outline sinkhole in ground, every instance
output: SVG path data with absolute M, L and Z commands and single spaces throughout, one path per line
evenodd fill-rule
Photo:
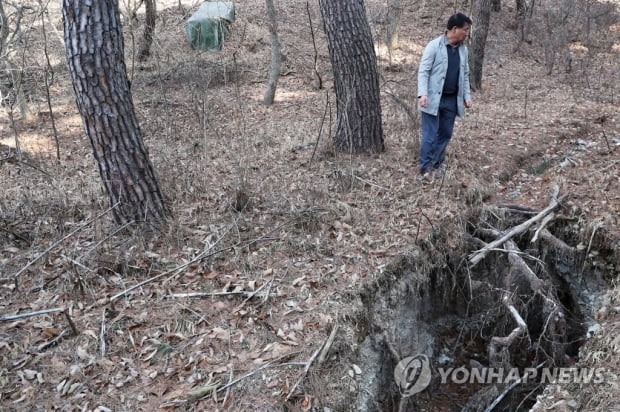
M 543 369 L 548 375 L 578 362 L 579 350 L 594 322 L 593 309 L 620 271 L 617 240 L 612 240 L 600 226 L 587 224 L 574 217 L 562 216 L 547 224 L 546 229 L 538 230 L 537 241 L 531 242 L 536 227 L 517 235 L 472 267 L 468 257 L 493 237 L 527 220 L 534 211 L 503 209 L 484 209 L 460 229 L 462 236 L 454 236 L 455 230 L 439 229 L 419 244 L 412 254 L 391 264 L 373 284 L 367 284 L 361 294 L 362 308 L 354 321 L 357 337 L 354 360 L 362 371 L 353 400 L 349 399 L 348 409 L 370 411 L 485 411 L 492 406 L 494 411 L 528 410 L 544 387 L 541 377 Z M 428 382 L 419 383 L 420 369 L 412 368 L 412 358 L 427 359 L 430 373 Z M 395 368 L 404 359 L 410 369 L 395 378 Z M 509 376 L 513 371 L 521 376 L 529 371 L 531 379 L 509 386 L 516 381 L 516 375 Z M 423 383 L 423 390 L 412 387 Z M 499 370 L 504 371 L 502 378 L 497 375 Z M 533 376 L 532 368 L 541 373 Z

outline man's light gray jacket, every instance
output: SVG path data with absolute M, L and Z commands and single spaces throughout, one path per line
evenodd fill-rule
M 442 35 L 428 43 L 423 53 L 418 72 L 418 91 L 417 96 L 428 96 L 428 104 L 425 108 L 418 105 L 418 109 L 432 115 L 437 115 L 440 101 L 448 66 L 447 46 L 448 42 L 446 36 Z M 469 77 L 468 48 L 462 43 L 459 48 L 460 66 L 459 72 L 457 104 L 459 117 L 464 117 L 464 101 L 471 98 Z

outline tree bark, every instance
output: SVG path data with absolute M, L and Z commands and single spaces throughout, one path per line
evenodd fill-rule
M 400 26 L 401 17 L 403 9 L 403 0 L 390 0 L 388 6 L 387 36 L 386 42 L 387 46 L 390 51 L 396 50 L 399 46 L 399 36 L 398 34 Z
M 277 21 L 276 12 L 273 0 L 265 0 L 266 4 L 267 15 L 269 26 L 271 49 L 271 59 L 267 85 L 263 101 L 264 104 L 269 105 L 273 104 L 274 100 L 281 67 L 281 46 L 278 38 L 277 29 Z
M 93 148 L 94 156 L 98 163 L 100 174 L 110 199 L 116 221 L 120 224 L 136 222 L 163 223 L 169 214 L 146 149 L 135 113 L 124 61 L 124 47 L 117 0 L 103 0 L 88 2 L 77 0 L 63 0 L 63 15 L 65 44 L 69 69 L 71 74 L 78 109 L 82 118 L 84 128 Z
M 501 11 L 501 0 L 491 0 L 492 10 L 492 11 L 497 12 Z
M 470 80 L 472 89 L 477 90 L 481 88 L 484 57 L 487 37 L 490 21 L 490 0 L 477 0 L 475 8 L 475 15 L 473 29 L 471 46 L 472 52 L 470 55 Z
M 145 26 L 143 36 L 140 44 L 140 48 L 137 56 L 139 62 L 143 62 L 147 60 L 151 53 L 151 48 L 154 36 L 154 31 L 155 31 L 157 15 L 156 6 L 156 0 L 145 0 L 145 15 L 146 13 Z
M 335 149 L 343 152 L 360 153 L 375 153 L 384 151 L 378 72 L 372 34 L 366 16 L 363 0 L 318 0 L 323 19 L 334 77 L 334 84 L 337 102 L 337 127 L 334 139 Z

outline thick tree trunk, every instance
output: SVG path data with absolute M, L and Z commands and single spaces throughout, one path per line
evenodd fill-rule
M 476 90 L 481 88 L 484 57 L 487 37 L 490 21 L 490 11 L 491 9 L 489 0 L 479 0 L 476 2 L 472 38 L 470 60 L 470 80 L 472 89 Z
M 357 153 L 375 153 L 384 151 L 383 131 L 382 131 L 379 81 L 373 40 L 362 0 L 319 0 L 325 28 L 334 77 L 334 81 L 337 103 L 337 128 L 334 140 L 336 150 Z
M 275 8 L 273 0 L 266 0 L 266 4 L 267 16 L 269 25 L 271 48 L 271 60 L 266 91 L 263 100 L 264 104 L 269 105 L 273 104 L 278 80 L 280 74 L 281 62 L 281 48 L 277 32 L 277 20 Z
M 75 0 L 63 0 L 63 10 L 66 52 L 77 103 L 85 131 L 91 142 L 100 173 L 114 209 L 114 215 L 118 223 L 143 222 L 159 223 L 166 219 L 168 212 L 143 140 L 135 114 L 124 61 L 124 47 L 117 0 L 101 0 L 90 2 Z
M 141 40 L 140 47 L 138 54 L 138 61 L 143 62 L 147 60 L 151 53 L 151 48 L 153 40 L 156 23 L 157 16 L 156 7 L 156 0 L 145 0 L 146 15 L 145 26 L 143 36 Z

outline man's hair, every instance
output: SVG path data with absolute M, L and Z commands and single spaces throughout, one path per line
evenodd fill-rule
M 447 30 L 451 30 L 453 27 L 462 28 L 465 24 L 472 25 L 472 21 L 469 17 L 462 13 L 456 13 L 451 16 L 448 20 L 447 25 Z

